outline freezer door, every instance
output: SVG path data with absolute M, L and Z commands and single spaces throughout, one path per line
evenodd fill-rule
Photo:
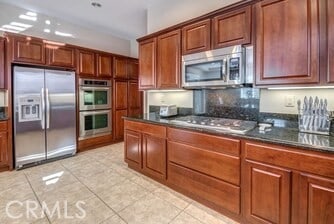
M 44 105 L 43 101 L 44 97 L 44 70 L 40 69 L 14 66 L 14 73 L 13 93 L 14 99 L 13 107 L 14 119 L 14 143 L 15 167 L 19 168 L 23 165 L 38 161 L 44 160 L 46 159 L 45 148 L 45 130 L 43 130 L 45 126 Z
M 47 159 L 70 154 L 76 154 L 76 113 L 75 80 L 75 73 L 67 71 L 45 70 L 45 75 L 46 107 L 46 131 Z

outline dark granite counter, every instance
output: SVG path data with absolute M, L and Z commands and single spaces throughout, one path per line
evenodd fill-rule
M 300 133 L 298 129 L 286 128 L 273 127 L 268 129 L 264 132 L 259 130 L 259 128 L 255 128 L 245 134 L 239 134 L 221 131 L 212 130 L 203 128 L 185 126 L 178 124 L 173 123 L 170 121 L 174 118 L 162 118 L 154 113 L 137 116 L 125 117 L 125 119 L 130 120 L 143 122 L 155 124 L 166 125 L 166 126 L 192 130 L 205 133 L 225 136 L 236 137 L 249 140 L 254 140 L 259 141 L 265 143 L 271 143 L 285 146 L 294 147 L 301 149 L 324 152 L 329 153 L 334 153 L 334 136 L 316 135 L 317 134 Z

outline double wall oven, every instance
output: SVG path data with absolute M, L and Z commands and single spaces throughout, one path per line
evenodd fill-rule
M 112 98 L 112 88 L 110 80 L 81 79 L 79 81 L 79 93 L 80 127 L 79 140 L 100 136 L 111 134 L 112 128 L 111 106 L 112 104 L 111 100 Z

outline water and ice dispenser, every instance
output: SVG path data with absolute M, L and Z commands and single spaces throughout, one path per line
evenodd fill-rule
M 37 95 L 29 95 L 19 96 L 18 99 L 18 114 L 19 122 L 37 121 L 42 119 L 41 96 L 36 94 Z

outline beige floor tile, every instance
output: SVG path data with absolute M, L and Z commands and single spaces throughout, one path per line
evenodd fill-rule
M 205 224 L 207 223 L 203 223 L 191 216 L 184 212 L 183 212 L 175 218 L 172 222 L 169 223 L 171 224 Z
M 190 204 L 191 200 L 175 192 L 170 191 L 163 188 L 159 188 L 155 190 L 154 190 L 153 194 L 158 197 L 172 204 L 178 208 L 182 210 L 184 209 Z
M 0 210 L 0 223 L 9 223 L 13 224 L 36 223 L 48 223 L 42 210 L 36 198 L 34 197 L 29 198 L 29 199 L 18 202 L 16 202 L 12 204 L 10 204 L 6 207 Z
M 30 198 L 35 198 L 33 191 L 28 183 L 24 183 L 20 185 L 11 186 L 13 187 L 8 188 L 0 193 L 0 209 L 5 208 L 8 203 L 12 201 L 19 201 L 21 202 L 26 200 Z
M 65 159 L 59 161 L 64 167 L 69 169 L 76 166 L 86 163 L 88 163 L 92 160 L 91 159 L 90 157 L 85 155 L 78 154 L 74 156 L 69 158 Z
M 23 170 L 23 171 L 26 175 L 29 181 L 30 180 L 46 177 L 66 170 L 65 169 L 57 160 L 56 162 L 48 163 L 42 165 L 36 166 L 29 168 Z
M 126 165 L 122 165 L 113 163 L 114 164 L 110 164 L 109 167 L 117 172 L 121 175 L 127 178 L 131 178 L 135 176 L 142 175 L 137 172 L 132 170 L 133 169 L 129 169 Z
M 5 171 L 7 172 L 0 173 L 0 192 L 14 186 L 19 185 L 26 183 L 28 183 L 25 175 L 23 171 Z
M 185 212 L 199 220 L 204 223 L 217 224 L 236 224 L 238 223 L 204 206 L 199 204 L 195 202 L 190 205 L 184 210 Z
M 127 179 L 123 176 L 122 176 L 113 170 L 109 169 L 109 170 L 99 173 L 89 177 L 78 177 L 81 182 L 88 187 L 91 191 L 96 192 L 100 192 L 106 190 L 107 190 L 113 186 L 126 180 Z
M 102 224 L 125 224 L 127 223 L 118 216 L 119 215 L 115 215 L 111 217 L 101 223 Z
M 77 178 L 73 176 L 70 172 L 66 171 L 60 171 L 60 172 L 52 174 L 53 175 L 42 177 L 44 178 L 37 178 L 29 181 L 34 191 L 39 195 L 45 192 L 56 190 L 69 184 L 75 183 L 78 182 Z
M 79 223 L 81 224 L 86 223 L 88 224 L 99 223 L 115 215 L 115 213 L 98 198 L 94 197 L 89 199 L 85 200 L 85 204 L 72 204 L 67 207 L 67 217 L 64 214 L 58 217 L 58 216 L 51 217 L 49 218 L 52 223 L 66 224 L 67 223 Z
M 50 207 L 54 206 L 57 203 L 62 204 L 66 203 L 71 204 L 75 203 L 79 201 L 84 201 L 95 196 L 87 187 L 82 184 L 78 182 L 70 184 L 48 191 L 40 193 L 42 194 L 37 194 L 37 196 L 40 202 L 45 204 Z
M 108 169 L 108 167 L 107 167 L 101 163 L 95 161 L 91 161 L 89 162 L 83 162 L 79 163 L 75 166 L 68 168 L 68 169 L 71 173 L 77 177 L 81 176 L 82 177 L 87 177 L 95 175 Z
M 158 183 L 153 182 L 155 181 L 150 180 L 147 178 L 143 176 L 135 176 L 130 179 L 130 180 L 134 182 L 142 187 L 148 191 L 151 192 L 155 190 L 159 187 Z
M 149 193 L 145 189 L 138 185 L 128 180 L 125 181 L 120 183 L 114 186 L 113 186 L 107 190 L 101 192 L 97 192 L 97 195 L 105 202 L 115 211 L 117 212 L 123 209 L 136 201 L 144 196 L 148 194 Z
M 118 214 L 128 223 L 131 224 L 157 224 L 157 223 L 161 224 L 168 223 L 182 211 L 171 204 L 157 197 L 152 194 L 148 194 L 150 195 L 145 196 L 133 204 L 127 207 Z

